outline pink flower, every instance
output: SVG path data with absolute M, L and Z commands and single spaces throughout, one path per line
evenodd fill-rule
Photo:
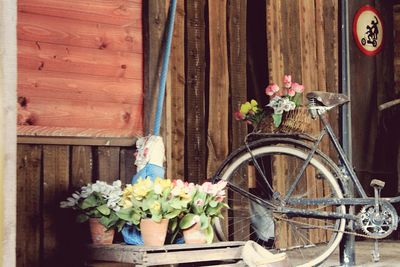
M 236 120 L 244 120 L 245 119 L 245 115 L 238 111 L 234 113 L 234 116 Z
M 225 196 L 217 196 L 215 200 L 215 201 L 220 202 L 222 202 L 225 198 Z
M 290 88 L 288 89 L 287 90 L 287 94 L 290 96 L 294 96 L 296 93 L 294 89 Z
M 304 90 L 304 86 L 297 83 L 293 83 L 292 86 L 291 90 L 292 89 L 297 93 L 302 93 Z
M 278 85 L 274 83 L 275 84 L 271 84 L 266 87 L 265 90 L 266 95 L 271 96 L 275 94 L 275 93 L 279 91 L 279 87 Z
M 201 206 L 205 203 L 204 202 L 202 199 L 196 199 L 194 202 L 195 205 L 197 206 Z
M 291 79 L 292 79 L 291 75 L 284 75 L 283 83 L 284 83 L 285 88 L 290 88 L 292 86 L 292 82 Z

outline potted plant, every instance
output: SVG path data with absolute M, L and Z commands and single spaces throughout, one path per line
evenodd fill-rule
M 186 243 L 212 243 L 214 236 L 213 225 L 216 218 L 223 218 L 222 213 L 222 208 L 229 208 L 227 204 L 224 202 L 225 196 L 225 189 L 227 182 L 222 180 L 215 184 L 206 182 L 201 185 L 196 185 L 196 190 L 190 203 L 186 213 L 179 222 L 179 226 L 183 231 L 184 238 Z
M 120 209 L 119 203 L 122 195 L 121 181 L 117 180 L 110 185 L 103 181 L 97 181 L 93 184 L 90 183 L 84 186 L 78 191 L 75 192 L 65 201 L 60 202 L 60 208 L 71 208 L 77 212 L 77 221 L 81 223 L 89 221 L 93 243 L 98 244 L 112 244 L 115 229 L 121 230 L 125 222 L 117 216 L 116 212 Z
M 117 216 L 140 230 L 145 245 L 162 245 L 164 244 L 169 224 L 170 231 L 176 234 L 178 221 L 178 217 L 187 207 L 191 199 L 189 192 L 179 186 L 183 182 L 172 181 L 169 179 L 156 178 L 153 183 L 150 178 L 139 178 L 135 184 L 126 186 L 120 203 L 121 209 L 117 212 Z

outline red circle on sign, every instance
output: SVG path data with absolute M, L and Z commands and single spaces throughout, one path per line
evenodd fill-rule
M 370 56 L 375 55 L 381 51 L 383 44 L 383 22 L 379 13 L 374 7 L 367 5 L 362 7 L 356 12 L 356 13 L 354 17 L 353 24 L 353 36 L 358 47 L 363 53 Z M 357 31 L 357 25 L 362 14 L 367 11 L 372 12 L 379 20 L 381 24 L 382 31 L 381 36 L 382 34 L 382 40 L 378 47 L 377 48 L 373 50 L 369 50 L 364 47 L 365 44 L 363 45 L 361 40 L 364 39 L 364 43 L 365 42 L 365 38 L 361 38 L 360 37 Z

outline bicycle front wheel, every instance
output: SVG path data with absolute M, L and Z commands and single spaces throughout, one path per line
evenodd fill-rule
M 305 170 L 298 183 L 294 184 L 294 180 L 308 155 L 307 151 L 285 145 L 270 145 L 247 151 L 236 157 L 216 176 L 228 182 L 227 199 L 230 208 L 224 215 L 224 219 L 219 221 L 216 225 L 217 234 L 221 239 L 241 241 L 253 240 L 267 248 L 278 252 L 285 251 L 295 267 L 316 266 L 320 264 L 333 252 L 340 242 L 345 226 L 345 219 L 325 218 L 318 218 L 302 215 L 276 212 L 278 206 L 304 209 L 306 211 L 328 211 L 340 213 L 346 213 L 345 206 L 319 205 L 297 205 L 284 204 L 283 198 L 288 194 L 289 188 L 292 187 L 291 199 L 304 199 L 343 198 L 342 192 L 336 179 L 337 175 L 332 173 L 334 168 L 327 165 L 321 157 L 313 157 Z

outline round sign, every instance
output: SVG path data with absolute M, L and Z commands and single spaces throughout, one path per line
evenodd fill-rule
M 377 10 L 371 6 L 366 5 L 359 9 L 355 15 L 353 23 L 353 35 L 355 40 L 358 47 L 364 54 L 369 55 L 374 55 L 378 53 L 381 49 L 383 44 L 383 26 L 381 18 Z

